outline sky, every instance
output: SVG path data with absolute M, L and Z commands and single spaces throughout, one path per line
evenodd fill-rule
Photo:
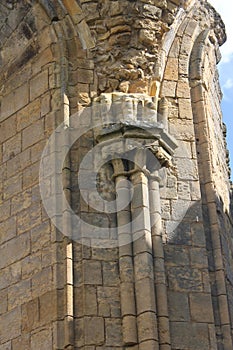
M 231 177 L 233 181 L 233 26 L 232 22 L 233 10 L 233 0 L 209 0 L 210 4 L 215 7 L 215 8 L 221 16 L 224 22 L 226 27 L 227 37 L 227 41 L 220 49 L 222 55 L 222 59 L 218 66 L 219 71 L 220 75 L 220 82 L 223 94 L 222 106 L 223 116 L 223 120 L 227 126 L 227 142 L 230 153 L 232 175 Z

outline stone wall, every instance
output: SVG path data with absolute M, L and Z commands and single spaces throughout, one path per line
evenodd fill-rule
M 165 350 L 232 349 L 233 305 L 233 262 L 231 200 L 225 133 L 220 107 L 221 95 L 216 67 L 219 60 L 219 47 L 225 40 L 224 25 L 215 10 L 205 1 L 152 0 L 148 1 L 85 1 L 67 0 L 59 1 L 3 1 L 0 5 L 0 103 L 0 172 L 1 176 L 0 219 L 0 350 L 42 349 L 82 349 L 89 350 L 112 349 Z M 57 207 L 56 215 L 49 217 L 42 202 L 40 187 L 42 174 L 50 174 L 45 180 L 48 198 L 61 198 L 60 188 L 54 179 L 57 172 L 56 164 L 42 159 L 43 173 L 39 173 L 42 153 L 51 134 L 61 124 L 55 144 L 48 151 L 60 158 L 60 144 L 68 150 L 62 166 L 62 189 L 65 194 L 63 201 L 54 203 Z M 105 162 L 98 172 L 97 183 L 99 194 L 107 201 L 116 199 L 116 188 L 119 189 L 116 213 L 107 213 L 106 207 L 95 209 L 90 205 L 99 201 L 92 186 L 96 153 L 85 169 L 85 182 L 89 203 L 85 202 L 80 192 L 79 173 L 81 161 L 96 146 Z M 127 199 L 131 193 L 128 186 L 133 186 L 135 194 L 124 210 L 118 210 L 119 198 Z M 151 151 L 160 167 L 152 170 L 149 156 L 141 153 L 142 145 Z M 122 155 L 117 146 L 122 137 L 127 140 L 124 151 L 131 160 L 119 161 Z M 74 226 L 65 201 L 69 203 L 74 213 L 82 218 L 82 224 Z M 109 111 L 119 118 L 114 131 L 109 126 Z M 69 140 L 83 130 L 79 139 L 71 145 Z M 107 158 L 111 148 L 115 158 Z M 125 231 L 120 227 L 125 224 L 129 225 Z M 140 222 L 134 224 L 139 212 Z M 150 226 L 154 218 L 157 224 Z M 126 238 L 127 245 L 120 244 Z M 142 126 L 143 133 L 136 128 Z

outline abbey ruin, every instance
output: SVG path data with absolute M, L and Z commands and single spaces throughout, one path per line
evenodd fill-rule
M 224 24 L 215 9 L 205 0 L 2 0 L 0 6 L 0 247 L 0 350 L 189 350 L 233 350 L 233 221 L 231 211 L 231 189 L 229 159 L 220 104 L 222 95 L 219 85 L 217 66 L 221 58 L 219 48 L 226 40 Z

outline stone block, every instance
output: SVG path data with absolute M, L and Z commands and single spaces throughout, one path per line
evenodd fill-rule
M 2 252 L 0 256 L 0 268 L 2 268 L 11 264 L 27 256 L 30 252 L 30 237 L 28 233 L 26 233 L 14 238 L 7 242 L 2 245 Z
M 190 187 L 189 182 L 183 181 L 179 181 L 178 184 L 178 197 L 181 199 L 187 200 L 191 200 L 191 198 Z
M 164 79 L 171 81 L 177 81 L 178 79 L 178 58 L 170 58 L 172 57 L 168 58 L 166 67 L 165 72 Z
M 32 186 L 37 184 L 39 181 L 39 171 L 40 163 L 38 162 L 39 163 L 35 163 L 28 167 L 23 171 L 23 189 L 25 189 Z
M 21 234 L 27 231 L 40 224 L 41 222 L 41 206 L 33 203 L 33 205 L 32 205 L 26 209 L 21 211 L 18 213 L 17 214 L 17 234 Z
M 32 68 L 32 74 L 34 75 L 38 73 L 42 70 L 43 70 L 43 67 L 52 62 L 53 62 L 54 58 L 53 59 L 53 54 L 50 47 L 47 47 L 46 49 L 41 52 L 37 55 L 35 63 Z M 51 39 L 51 32 L 49 35 Z
M 203 323 L 201 322 L 208 323 L 214 323 L 213 310 L 211 296 L 210 294 L 196 293 L 192 293 L 194 294 L 190 294 L 189 298 L 190 304 L 190 309 L 192 321 Z
M 206 242 L 204 228 L 202 223 L 200 222 L 196 222 L 191 225 L 191 227 L 192 241 L 195 246 L 204 247 L 206 247 Z
M 1 110 L 1 120 L 5 119 L 19 110 L 29 103 L 29 93 L 28 84 L 26 83 L 4 97 L 2 101 Z
M 16 217 L 13 216 L 8 219 L 0 223 L 0 244 L 1 244 L 11 239 L 16 236 Z
M 39 313 L 40 325 L 44 325 L 51 322 L 51 321 L 55 321 L 58 313 L 58 291 L 54 289 L 44 294 L 39 297 Z M 60 300 L 60 304 L 62 304 L 62 297 Z M 58 316 L 62 317 L 65 315 L 61 314 Z M 60 310 L 61 312 L 64 310 Z
M 97 285 L 102 284 L 102 269 L 101 262 L 97 261 L 89 260 L 84 260 L 83 263 L 83 275 L 84 283 L 87 284 L 95 284 Z
M 6 201 L 9 197 L 10 198 L 21 191 L 22 189 L 22 178 L 20 174 L 15 176 L 14 176 L 6 180 L 3 185 L 3 189 L 4 193 L 3 192 L 4 198 Z
M 78 69 L 76 75 L 77 73 L 77 82 L 80 83 L 86 83 L 90 84 L 94 82 L 94 75 L 92 70 L 82 69 Z
M 142 342 L 146 340 L 151 339 L 157 340 L 157 325 L 156 314 L 152 312 L 146 312 L 138 316 L 137 321 L 138 319 L 138 334 L 139 342 Z
M 122 326 L 121 322 L 122 322 L 120 318 L 118 319 L 107 318 L 105 319 L 106 335 L 106 345 L 115 347 L 124 345 L 123 344 L 122 337 Z
M 85 317 L 84 320 L 84 329 L 85 345 L 99 345 L 103 344 L 105 339 L 104 328 L 104 319 L 101 317 Z
M 22 275 L 23 279 L 25 279 L 31 277 L 35 274 L 41 270 L 41 266 L 42 264 L 41 259 L 41 254 L 40 252 L 38 253 L 33 253 L 25 258 L 21 261 L 22 271 Z
M 2 204 L 0 200 L 0 220 L 1 222 L 8 219 L 10 216 L 10 209 L 11 209 L 10 207 L 11 203 L 10 205 L 10 200 L 6 201 L 5 200 Z
M 15 339 L 12 340 L 12 349 L 10 350 L 30 350 L 30 336 L 28 334 L 24 334 L 19 337 Z
M 170 119 L 169 128 L 170 133 L 175 136 L 175 137 L 177 140 L 188 141 L 194 141 L 194 131 L 193 124 L 190 120 L 186 120 L 173 118 L 174 119 Z
M 140 280 L 148 277 L 149 278 L 153 279 L 153 260 L 152 255 L 145 252 L 146 253 L 141 253 L 135 256 L 134 260 L 135 278 L 138 280 Z
M 0 315 L 2 315 L 2 314 L 7 312 L 8 307 L 7 302 L 7 289 L 5 289 L 3 290 L 0 291 Z M 1 277 L 0 279 L 1 281 Z M 1 288 L 2 289 L 2 285 Z
M 21 266 L 20 262 L 17 262 L 8 267 L 1 270 L 0 279 L 0 289 L 3 289 L 10 286 L 11 285 L 20 281 L 21 277 Z
M 52 349 L 52 333 L 51 329 L 47 328 L 49 329 L 44 329 L 38 332 L 39 333 L 32 334 L 31 339 L 31 350 L 36 350 L 40 349 L 41 350 L 45 350 Z
M 32 227 L 31 234 L 31 244 L 32 252 L 38 251 L 39 250 L 46 246 L 50 243 L 50 222 L 48 221 L 46 221 L 41 223 L 33 228 Z
M 47 292 L 51 290 L 53 286 L 52 283 L 52 267 L 47 267 L 35 274 L 32 279 L 32 293 L 33 297 L 36 297 L 42 295 Z
M 188 159 L 184 159 L 180 158 L 178 162 L 177 160 L 176 163 L 178 171 L 178 176 L 179 180 L 197 180 L 198 178 L 198 173 L 197 164 L 196 160 Z
M 176 89 L 177 83 L 174 81 L 169 81 L 166 80 L 164 81 L 163 82 L 161 95 L 163 96 L 170 97 L 175 97 L 176 93 Z
M 172 348 L 177 349 L 184 350 L 188 349 L 197 350 L 209 349 L 209 342 L 208 325 L 203 323 L 204 324 L 193 324 L 185 322 L 171 322 L 171 332 Z
M 194 267 L 203 269 L 208 268 L 207 253 L 206 248 L 191 248 L 190 253 L 190 257 L 191 265 Z
M 0 350 L 12 350 L 11 344 L 11 340 L 10 342 L 5 343 L 1 345 L 0 346 Z
M 45 70 L 35 76 L 30 82 L 30 101 L 32 101 L 38 97 L 39 96 L 47 92 L 49 86 L 48 77 L 48 69 L 45 69 Z
M 24 129 L 30 125 L 31 125 L 40 118 L 41 104 L 39 99 L 35 100 L 36 101 L 31 102 L 22 109 L 17 113 L 17 131 L 22 131 L 20 130 Z
M 177 86 L 176 96 L 179 98 L 189 99 L 190 101 L 190 87 L 188 81 L 183 81 L 179 80 Z
M 0 319 L 0 344 L 2 344 L 6 342 L 19 336 L 20 336 L 21 332 L 21 312 L 19 307 L 18 307 L 7 313 L 2 317 Z
M 38 327 L 39 323 L 39 302 L 38 298 L 31 300 L 26 303 L 22 305 L 22 329 L 23 333 L 28 333 Z
M 22 210 L 24 210 L 30 207 L 32 201 L 31 192 L 30 190 L 25 190 L 27 191 L 22 192 L 19 194 L 14 196 L 12 199 L 11 211 L 12 215 L 16 214 Z
M 28 300 L 32 299 L 31 298 L 31 281 L 29 280 L 23 280 L 8 288 L 8 309 L 10 310 L 16 307 L 21 305 Z
M 43 120 L 41 119 L 39 120 L 23 130 L 22 137 L 22 144 L 23 150 L 35 144 L 41 140 L 44 136 L 44 127 Z
M 18 154 L 21 152 L 21 134 L 18 134 L 14 136 L 6 141 L 3 145 L 3 161 L 8 161 L 8 160 L 13 158 Z
M 192 120 L 193 116 L 192 111 L 191 100 L 187 98 L 180 98 L 178 99 L 179 111 L 179 117 L 182 119 L 188 119 Z
M 174 292 L 169 291 L 168 295 L 168 299 L 169 317 L 171 321 L 179 321 L 184 322 L 184 321 L 188 322 L 190 321 L 190 317 L 189 304 L 188 294 L 184 293 Z
M 189 267 L 168 267 L 168 280 L 169 288 L 174 291 L 183 292 L 193 291 L 194 292 L 201 292 L 203 289 L 202 274 L 200 273 L 202 272 L 197 269 L 193 269 Z
M 181 202 L 178 202 L 176 207 L 175 207 L 180 216 L 179 215 L 178 221 L 168 221 L 166 225 L 167 238 L 169 243 L 183 245 L 191 245 L 191 233 L 190 224 L 187 222 L 183 221 L 184 215 L 185 215 L 184 208 L 178 208 L 179 203 Z
M 150 311 L 154 311 L 156 307 L 155 304 L 155 299 L 154 282 L 151 278 L 146 278 L 135 282 L 135 286 L 137 305 L 137 313 L 138 315 L 144 313 L 142 312 Z
M 2 122 L 1 121 L 0 128 L 0 139 L 1 143 L 6 141 L 8 139 L 12 138 L 16 133 L 16 115 L 13 115 L 13 116 Z
M 115 286 L 119 285 L 119 269 L 118 262 L 103 262 L 103 284 L 107 286 Z
M 31 164 L 31 157 L 30 150 L 28 149 L 18 154 L 13 158 L 8 160 L 6 164 L 7 166 L 7 176 L 8 178 L 11 177 L 17 173 L 19 173 L 21 170 Z
M 116 287 L 103 287 L 99 286 L 97 289 L 98 307 L 98 314 L 99 316 L 108 317 L 120 317 L 121 312 L 120 307 L 120 293 L 118 288 Z
M 83 294 L 84 310 L 84 314 L 88 316 L 97 316 L 97 294 L 96 287 L 95 287 L 87 285 L 84 287 Z M 99 307 L 101 306 L 99 305 L 98 305 Z
M 177 266 L 185 266 L 189 265 L 189 251 L 187 248 L 183 247 L 181 247 L 176 244 L 172 245 L 170 244 L 166 246 L 165 245 L 164 251 L 166 264 Z

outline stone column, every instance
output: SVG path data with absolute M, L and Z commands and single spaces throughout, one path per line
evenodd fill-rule
M 157 314 L 158 320 L 158 332 L 159 338 L 160 350 L 170 350 L 171 348 L 170 335 L 169 324 L 168 301 L 167 294 L 166 277 L 164 261 L 164 252 L 162 238 L 162 231 L 161 208 L 160 202 L 159 181 L 158 173 L 157 171 L 150 176 L 149 183 L 150 205 L 150 211 L 152 227 L 151 229 L 152 235 L 153 256 L 154 260 L 155 287 L 156 295 Z
M 130 198 L 129 193 L 130 190 L 128 185 L 127 174 L 124 170 L 124 165 L 122 159 L 116 159 L 112 161 L 114 172 L 117 196 L 117 200 L 116 202 L 119 246 L 119 258 L 120 280 L 121 311 L 122 315 L 123 339 L 124 345 L 132 345 L 138 343 L 137 335 L 136 310 L 134 280 L 134 271 L 132 249 L 131 220 L 131 215 L 129 201 Z
M 137 316 L 139 350 L 154 350 L 159 349 L 158 339 L 157 320 L 154 284 L 153 258 L 152 253 L 152 245 L 150 225 L 150 220 L 149 199 L 147 174 L 144 166 L 139 168 L 137 164 L 146 164 L 145 154 L 143 150 L 137 150 L 135 157 L 135 168 L 132 172 L 131 177 L 134 193 L 131 204 L 132 216 L 133 247 L 135 274 L 135 288 L 136 294 Z

